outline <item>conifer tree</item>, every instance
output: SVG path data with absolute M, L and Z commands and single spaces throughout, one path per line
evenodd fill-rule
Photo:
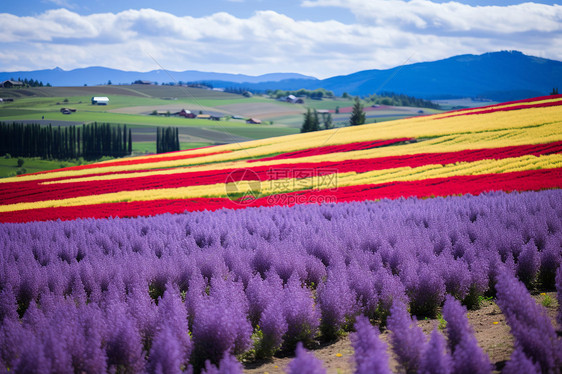
M 304 120 L 303 124 L 301 128 L 301 133 L 304 133 L 312 131 L 312 113 L 310 108 L 307 108 L 307 111 L 305 115 L 304 113 Z
M 358 97 L 356 97 L 355 100 L 350 119 L 350 126 L 352 126 L 361 125 L 365 123 L 366 119 L 365 113 L 363 110 L 363 106 L 360 101 Z

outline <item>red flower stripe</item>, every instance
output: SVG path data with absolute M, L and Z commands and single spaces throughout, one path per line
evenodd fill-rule
M 226 151 L 216 152 L 199 154 L 193 155 L 178 155 L 174 156 L 173 154 L 179 152 L 183 152 L 185 151 L 170 152 L 167 156 L 153 157 L 146 159 L 140 159 L 136 158 L 130 159 L 126 159 L 110 162 L 76 166 L 65 168 L 61 170 L 67 171 L 78 170 L 93 169 L 105 167 L 122 166 L 135 165 L 149 163 L 172 161 L 195 158 L 199 157 L 203 157 L 220 154 L 229 153 L 233 151 L 228 150 Z M 52 170 L 48 171 L 44 171 L 31 174 L 44 174 L 49 173 L 54 171 Z M 62 169 L 57 169 L 55 171 L 59 171 Z
M 79 218 L 96 218 L 148 216 L 166 213 L 180 213 L 187 211 L 217 210 L 222 208 L 239 209 L 251 206 L 269 206 L 314 203 L 336 198 L 338 202 L 373 200 L 387 198 L 445 196 L 461 194 L 477 194 L 490 191 L 520 191 L 562 188 L 562 169 L 544 169 L 496 174 L 469 176 L 459 176 L 447 178 L 438 178 L 416 181 L 342 187 L 332 191 L 320 190 L 311 190 L 259 198 L 251 204 L 241 204 L 225 198 L 205 198 L 181 200 L 160 200 L 102 204 L 72 207 L 44 208 L 32 210 L 0 213 L 0 222 L 21 222 L 55 220 L 71 220 Z
M 467 115 L 487 114 L 490 113 L 504 111 L 508 111 L 524 109 L 535 108 L 558 106 L 562 105 L 562 101 L 552 101 L 554 102 L 549 102 L 534 104 L 522 104 L 513 106 L 505 107 L 491 107 L 487 109 L 477 110 L 479 111 L 466 112 L 456 113 L 449 115 L 436 118 L 434 119 L 441 119 Z
M 554 99 L 558 99 L 562 98 L 562 93 L 557 95 L 553 95 L 537 97 L 525 99 L 506 102 L 485 106 L 474 108 L 467 108 L 452 110 L 446 113 L 452 113 L 459 112 L 468 111 L 476 109 L 485 109 L 508 105 L 519 104 L 549 100 Z
M 275 160 L 284 159 L 306 157 L 321 155 L 339 152 L 345 152 L 362 150 L 385 146 L 401 142 L 412 140 L 411 138 L 399 138 L 395 139 L 358 142 L 338 145 L 333 145 L 306 149 L 298 151 L 283 153 L 275 156 L 252 160 L 248 162 L 255 162 Z
M 432 153 L 412 155 L 391 156 L 372 159 L 352 160 L 333 162 L 285 164 L 272 166 L 263 166 L 251 168 L 254 173 L 239 173 L 246 181 L 257 177 L 262 181 L 273 180 L 287 177 L 285 173 L 279 172 L 285 169 L 290 170 L 313 169 L 317 171 L 322 170 L 323 174 L 353 172 L 359 173 L 376 170 L 401 167 L 418 167 L 430 164 L 449 164 L 457 162 L 473 162 L 485 159 L 500 159 L 530 155 L 538 156 L 558 153 L 562 153 L 562 141 L 545 144 L 516 146 L 442 153 Z M 124 191 L 129 191 L 216 184 L 225 182 L 229 176 L 236 176 L 237 174 L 231 174 L 235 169 L 213 171 L 189 172 L 166 175 L 149 176 L 127 179 L 90 181 L 84 182 L 74 182 L 46 185 L 39 184 L 43 181 L 32 181 L 16 182 L 0 184 L 1 205 L 28 202 L 68 198 Z
M 375 185 L 363 185 L 342 187 L 332 192 L 317 190 L 306 191 L 301 194 L 300 200 L 305 202 L 308 198 L 320 196 L 324 197 L 332 195 L 336 197 L 338 202 L 374 200 L 386 198 L 393 199 L 404 197 L 413 197 L 448 196 L 462 194 L 471 194 L 476 195 L 484 192 L 495 191 L 534 191 L 543 189 L 562 188 L 562 169 L 548 169 L 521 171 L 496 174 L 457 176 L 445 178 L 436 178 L 417 181 L 393 182 Z

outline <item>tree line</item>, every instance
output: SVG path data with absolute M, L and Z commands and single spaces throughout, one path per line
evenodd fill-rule
M 307 97 L 313 99 L 320 100 L 324 98 L 334 98 L 334 93 L 323 88 L 319 88 L 314 90 L 302 89 L 290 91 L 291 90 L 266 90 L 266 93 L 271 97 L 276 99 L 287 96 L 292 95 L 299 97 Z
M 157 153 L 163 153 L 176 151 L 180 151 L 179 132 L 178 128 L 169 127 L 165 128 L 157 127 Z
M 51 85 L 52 84 L 48 83 L 44 85 L 42 81 L 31 79 L 28 80 L 27 78 L 23 79 L 19 78 L 16 80 L 15 81 L 12 77 L 10 80 L 13 81 L 22 82 L 25 86 L 30 87 L 51 87 Z
M 37 124 L 11 123 L 0 123 L 0 154 L 9 154 L 14 157 L 39 157 L 45 159 L 74 159 L 82 157 L 86 160 L 95 160 L 104 156 L 123 157 L 132 153 L 132 136 L 131 129 L 106 123 L 95 123 L 78 126 L 70 126 L 64 127 L 48 125 L 44 126 Z
M 374 94 L 367 97 L 364 100 L 367 104 L 372 105 L 382 105 L 397 106 L 420 107 L 434 109 L 439 109 L 440 106 L 430 101 L 402 94 L 398 94 L 391 92 L 382 92 L 379 94 Z
M 301 127 L 301 133 L 330 129 L 334 128 L 331 112 L 324 112 L 320 113 L 315 109 L 307 108 L 307 111 L 304 115 L 303 125 Z M 364 108 L 357 96 L 354 101 L 354 105 L 350 116 L 349 123 L 350 126 L 363 125 L 366 121 L 366 115 L 364 111 Z M 322 125 L 320 121 L 320 117 L 322 117 Z
M 321 130 L 325 130 L 334 128 L 332 117 L 331 113 L 324 112 L 320 113 L 315 109 L 307 108 L 307 111 L 304 115 L 304 119 L 303 124 L 301 128 L 301 133 L 317 131 Z

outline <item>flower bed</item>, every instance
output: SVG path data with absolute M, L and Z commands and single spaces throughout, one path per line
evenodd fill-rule
M 562 194 L 561 190 L 505 194 L 498 193 L 424 200 L 414 199 L 315 206 L 309 205 L 170 215 L 146 218 L 0 224 L 2 266 L 0 270 L 0 357 L 3 367 L 15 372 L 43 369 L 49 371 L 113 371 L 142 372 L 166 365 L 176 371 L 190 364 L 200 369 L 207 359 L 217 365 L 225 352 L 242 353 L 252 348 L 266 357 L 279 349 L 292 351 L 298 343 L 337 337 L 357 316 L 364 315 L 380 325 L 388 318 L 394 352 L 401 366 L 412 368 L 429 364 L 414 352 L 425 352 L 424 343 L 407 338 L 416 334 L 405 306 L 419 317 L 432 316 L 443 304 L 449 345 L 431 355 L 450 355 L 451 365 L 492 370 L 465 323 L 465 312 L 458 302 L 476 308 L 479 297 L 498 291 L 498 302 L 513 326 L 517 347 L 511 366 L 525 361 L 548 372 L 562 363 L 556 353 L 560 351 L 561 339 L 554 334 L 552 326 L 515 277 L 528 286 L 554 287 L 556 272 L 560 264 Z M 535 331 L 549 343 L 531 344 Z M 357 332 L 368 329 L 364 319 Z

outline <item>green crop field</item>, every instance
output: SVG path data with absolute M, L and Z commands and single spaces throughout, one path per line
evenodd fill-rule
M 25 161 L 21 169 L 17 166 L 19 158 L 6 158 L 2 155 L 0 158 L 0 178 L 3 178 L 16 175 L 18 171 L 26 173 L 32 173 L 79 165 L 83 164 L 76 160 L 67 161 L 53 160 L 44 160 L 37 158 L 20 158 Z
M 230 127 L 224 128 L 224 131 L 230 133 L 234 135 L 245 137 L 253 139 L 261 139 L 280 136 L 295 134 L 300 132 L 300 130 L 295 128 L 282 127 L 268 126 L 258 126 L 252 125 L 253 127 L 246 126 L 242 127 Z

